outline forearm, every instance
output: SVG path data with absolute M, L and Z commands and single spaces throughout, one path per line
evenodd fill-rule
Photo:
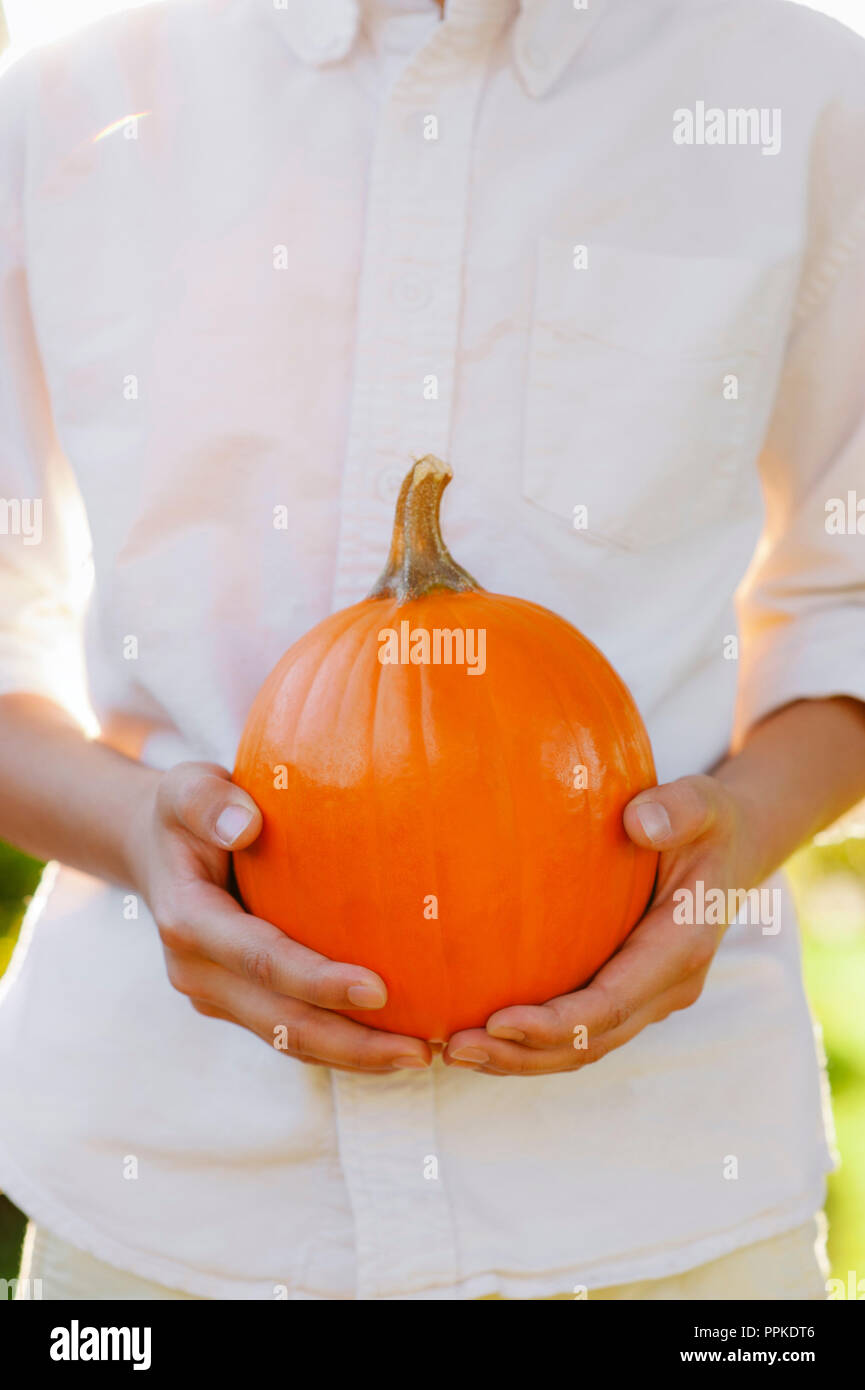
M 129 835 L 137 811 L 160 775 L 98 740 L 89 740 L 63 710 L 40 697 L 27 695 L 0 696 L 0 837 L 44 860 L 54 858 L 89 873 L 121 883 L 131 882 Z M 751 732 L 740 752 L 721 763 L 713 774 L 736 796 L 747 823 L 744 875 L 752 885 L 763 880 L 804 843 L 865 796 L 865 705 L 852 699 L 838 698 L 794 703 L 766 719 Z
M 58 860 L 91 874 L 124 884 L 131 883 L 130 836 L 133 819 L 145 796 L 151 791 L 159 774 L 99 741 L 89 739 L 63 710 L 40 696 L 21 694 L 0 697 L 0 837 L 37 857 Z
M 865 703 L 842 697 L 802 701 L 786 706 L 754 727 L 740 751 L 719 765 L 714 774 L 734 794 L 744 811 L 747 828 L 745 850 L 748 887 L 762 881 L 801 846 L 865 796 Z

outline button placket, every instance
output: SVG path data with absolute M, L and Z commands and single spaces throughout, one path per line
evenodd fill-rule
M 485 41 L 479 37 L 471 50 L 460 32 L 457 52 L 446 62 L 442 50 L 446 34 L 437 32 L 393 87 L 382 114 L 371 168 L 355 355 L 355 379 L 342 494 L 342 520 L 332 601 L 334 609 L 358 600 L 375 579 L 388 545 L 391 502 L 383 499 L 377 479 L 397 468 L 404 476 L 413 458 L 429 451 L 446 457 L 449 449 L 473 122 L 485 75 Z M 417 112 L 439 115 L 440 139 L 426 140 Z M 424 391 L 431 376 L 435 390 Z
M 486 72 L 486 58 L 496 30 L 491 25 L 468 46 L 464 30 L 448 38 L 444 25 L 406 68 L 383 108 L 371 167 L 355 354 L 355 376 L 345 467 L 333 608 L 358 600 L 378 574 L 388 547 L 394 494 L 413 458 L 427 452 L 448 455 L 460 315 L 473 130 Z M 450 1285 L 458 1277 L 455 1233 L 443 1174 L 426 1178 L 423 1165 L 436 1158 L 434 1082 L 433 1071 L 374 1078 L 333 1072 L 333 1093 L 342 1164 L 354 1212 L 357 1242 L 358 1298 L 400 1295 L 408 1277 L 425 1285 Z M 439 115 L 440 140 L 426 141 L 417 112 Z M 424 382 L 432 374 L 436 380 L 436 396 L 425 399 Z
M 332 1077 L 340 1156 L 354 1214 L 357 1263 L 356 1297 L 362 1300 L 396 1296 L 427 1285 L 450 1286 L 459 1278 L 452 1216 L 439 1160 L 435 1127 L 435 1083 L 431 1072 L 367 1077 L 335 1072 Z

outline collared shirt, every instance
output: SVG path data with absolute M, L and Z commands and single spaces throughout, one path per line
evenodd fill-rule
M 42 691 L 92 720 L 114 708 L 161 724 L 161 761 L 182 753 L 231 764 L 250 700 L 283 649 L 326 614 L 365 595 L 386 554 L 396 489 L 412 456 L 436 452 L 454 466 L 443 517 L 451 551 L 488 589 L 519 594 L 562 613 L 601 647 L 632 689 L 653 741 L 660 780 L 708 768 L 752 722 L 791 698 L 865 692 L 863 539 L 857 521 L 865 455 L 861 375 L 865 330 L 865 73 L 863 45 L 839 25 L 777 0 L 523 0 L 450 0 L 443 20 L 430 0 L 198 0 L 137 9 L 21 59 L 0 82 L 1 495 L 20 502 L 18 534 L 0 537 L 0 689 Z M 773 923 L 730 928 L 700 1000 L 586 1070 L 526 1081 L 445 1070 L 365 1077 L 300 1066 L 241 1030 L 199 1017 L 168 985 L 153 920 L 122 892 L 64 869 L 30 914 L 0 1005 L 0 1184 L 36 1219 L 103 1260 L 172 1286 L 217 1297 L 461 1298 L 494 1292 L 523 1297 L 671 1274 L 804 1222 L 820 1203 L 829 1156 L 821 1119 L 820 1076 L 787 897 Z

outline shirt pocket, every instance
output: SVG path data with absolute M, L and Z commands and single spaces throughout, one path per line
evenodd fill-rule
M 658 545 L 755 505 L 760 486 L 754 464 L 768 421 L 795 285 L 793 259 L 770 264 L 736 258 L 679 257 L 590 245 L 586 268 L 575 269 L 573 244 L 545 237 L 539 241 L 529 346 L 523 446 L 523 492 L 532 502 L 561 517 L 593 539 L 629 550 Z

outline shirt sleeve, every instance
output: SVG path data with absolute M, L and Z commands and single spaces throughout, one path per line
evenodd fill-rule
M 89 584 L 89 539 L 81 498 L 55 432 L 48 389 L 33 322 L 24 247 L 22 200 L 27 63 L 24 59 L 7 68 L 0 77 L 0 694 L 27 692 L 41 694 L 63 706 L 86 727 L 91 721 L 85 691 L 82 625 Z
M 865 699 L 865 200 L 863 196 L 801 290 L 797 317 L 788 348 L 774 415 L 760 463 L 766 510 L 765 533 L 738 596 L 741 666 L 734 746 L 739 744 L 749 728 L 772 711 L 793 700 L 844 695 Z

